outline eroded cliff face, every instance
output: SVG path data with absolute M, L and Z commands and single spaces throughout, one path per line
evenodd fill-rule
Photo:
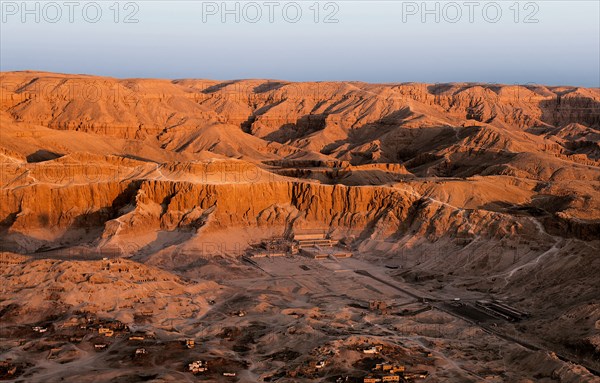
M 187 182 L 185 174 L 179 173 L 179 180 L 143 178 L 150 173 L 127 171 L 129 175 L 136 173 L 138 177 L 93 183 L 53 185 L 43 183 L 2 190 L 3 235 L 8 239 L 20 238 L 15 245 L 4 244 L 14 251 L 34 251 L 42 247 L 77 244 L 69 233 L 97 231 L 95 237 L 87 238 L 89 245 L 120 238 L 130 239 L 160 231 L 182 231 L 194 234 L 201 229 L 206 233 L 232 229 L 275 228 L 282 233 L 293 229 L 314 228 L 353 234 L 363 238 L 393 240 L 408 235 L 435 241 L 446 236 L 502 238 L 506 236 L 536 236 L 538 229 L 529 215 L 501 208 L 505 204 L 526 201 L 536 193 L 529 184 L 506 185 L 499 189 L 514 192 L 505 196 L 499 207 L 481 208 L 481 201 L 488 200 L 480 195 L 480 201 L 467 202 L 473 199 L 464 193 L 489 191 L 493 196 L 497 193 L 487 185 L 474 182 L 470 190 L 455 185 L 415 186 L 408 183 L 384 186 L 361 186 L 327 185 L 269 175 L 271 179 L 260 182 Z M 596 233 L 594 224 L 564 219 L 558 215 L 544 214 L 539 221 L 553 233 L 585 239 L 593 239 Z M 205 168 L 195 163 L 170 167 L 187 169 L 197 176 L 201 173 L 192 170 Z M 36 241 L 24 241 L 22 237 L 32 236 Z M 235 173 L 229 176 L 217 176 L 232 179 Z
M 323 185 L 299 182 L 279 182 L 255 184 L 201 185 L 156 181 L 147 181 L 142 183 L 136 197 L 136 207 L 130 214 L 130 230 L 136 230 L 135 220 L 141 219 L 145 225 L 166 230 L 173 230 L 186 223 L 185 218 L 196 209 L 206 213 L 213 229 L 233 227 L 247 227 L 275 225 L 291 225 L 297 221 L 326 228 L 333 227 L 344 227 L 354 229 L 364 228 L 386 215 L 396 217 L 396 225 L 407 216 L 412 199 L 399 191 L 383 188 L 363 188 Z M 397 229 L 392 226 L 389 230 Z
M 132 180 L 68 186 L 54 188 L 48 185 L 38 185 L 12 190 L 4 190 L 2 213 L 7 218 L 3 223 L 8 232 L 26 235 L 45 230 L 57 234 L 72 230 L 103 227 L 103 237 L 134 235 L 159 230 L 186 230 L 194 232 L 201 227 L 217 230 L 235 227 L 239 228 L 276 226 L 287 227 L 297 226 L 346 229 L 362 231 L 377 223 L 386 223 L 377 230 L 388 235 L 397 231 L 405 225 L 416 197 L 402 191 L 384 187 L 355 187 L 323 185 L 306 182 L 288 181 L 230 184 L 201 184 L 182 181 L 152 180 Z

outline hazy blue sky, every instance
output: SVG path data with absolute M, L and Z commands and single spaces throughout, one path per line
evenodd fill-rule
M 0 62 L 2 71 L 29 69 L 73 73 L 85 73 L 123 77 L 210 78 L 219 79 L 264 78 L 295 80 L 357 80 L 373 82 L 441 82 L 462 81 L 600 86 L 600 1 L 527 1 L 465 2 L 436 2 L 427 2 L 426 7 L 434 12 L 422 19 L 423 3 L 396 1 L 276 1 L 236 2 L 227 2 L 226 7 L 235 12 L 223 15 L 223 2 L 188 1 L 121 1 L 116 8 L 113 1 L 74 2 L 71 9 L 62 2 L 27 2 L 28 13 L 24 13 L 21 1 L 2 1 Z M 137 22 L 125 23 L 125 16 L 134 13 L 128 20 Z M 96 17 L 98 7 L 103 13 Z

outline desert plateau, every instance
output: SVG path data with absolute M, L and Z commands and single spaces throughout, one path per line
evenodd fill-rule
M 0 267 L 0 380 L 25 383 L 90 382 L 327 382 L 600 383 L 600 88 L 462 83 L 289 82 L 281 80 L 131 79 L 28 71 L 0 72 Z

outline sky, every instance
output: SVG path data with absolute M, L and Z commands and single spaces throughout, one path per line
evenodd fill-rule
M 1 71 L 22 70 L 38 70 L 66 73 L 82 73 L 127 78 L 131 77 L 232 79 L 255 78 L 300 81 L 348 80 L 372 82 L 476 82 L 489 83 L 567 85 L 600 87 L 600 1 L 432 1 L 270 1 L 71 1 L 67 0 L 27 2 L 1 0 L 0 67 Z

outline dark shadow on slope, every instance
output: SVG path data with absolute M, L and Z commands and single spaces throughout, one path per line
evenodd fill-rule
M 240 82 L 242 80 L 231 80 L 208 87 L 206 89 L 202 90 L 202 93 L 207 94 L 209 94 L 217 92 L 230 85 Z
M 347 142 L 344 140 L 337 140 L 327 145 L 321 150 L 321 153 L 325 155 L 330 155 L 338 148 L 344 145 Z
M 305 115 L 299 118 L 296 123 L 284 124 L 277 130 L 264 137 L 264 139 L 268 141 L 272 141 L 280 143 L 284 143 L 305 137 L 316 132 L 324 129 L 325 125 L 326 115 L 320 114 L 315 115 Z
M 256 93 L 264 93 L 272 91 L 277 90 L 286 85 L 288 85 L 286 83 L 278 81 L 269 81 L 253 88 L 253 92 Z
M 28 163 L 35 163 L 53 160 L 61 157 L 65 155 L 45 150 L 39 150 L 31 154 L 26 157 Z
M 175 231 L 162 231 L 158 232 L 156 239 L 141 248 L 132 255 L 132 257 L 137 257 L 146 255 L 154 253 L 163 249 L 173 246 L 178 245 L 187 241 L 195 235 L 195 231 L 173 230 Z
M 428 93 L 433 94 L 431 95 L 436 95 L 444 93 L 453 88 L 457 85 L 456 84 L 448 83 L 437 83 L 439 84 L 428 85 L 427 88 Z

